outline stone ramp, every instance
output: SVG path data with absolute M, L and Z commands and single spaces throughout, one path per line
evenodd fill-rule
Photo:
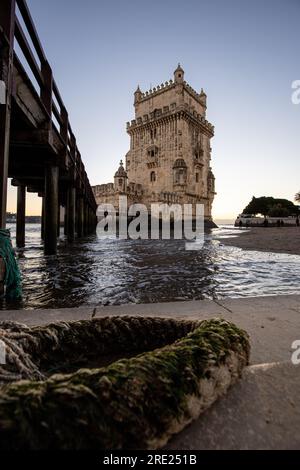
M 289 362 L 262 364 L 247 367 L 241 380 L 230 389 L 226 396 L 219 400 L 197 420 L 176 436 L 168 444 L 166 449 L 187 450 L 220 450 L 239 449 L 246 450 L 257 449 L 261 450 L 266 449 L 300 449 L 300 365 L 296 366 Z

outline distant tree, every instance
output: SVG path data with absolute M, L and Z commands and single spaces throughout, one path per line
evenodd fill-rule
M 295 201 L 300 203 L 300 190 L 295 196 Z
M 284 208 L 288 211 L 288 215 L 296 215 L 298 212 L 298 207 L 291 201 L 284 199 L 275 199 L 275 204 L 279 204 L 282 208 Z
M 243 213 L 251 214 L 255 215 L 260 214 L 264 215 L 264 217 L 268 216 L 275 216 L 282 217 L 286 216 L 299 214 L 299 208 L 293 204 L 295 203 L 285 199 L 281 199 L 270 197 L 258 197 L 260 198 L 253 197 L 249 204 L 244 208 Z M 272 214 L 279 214 L 277 215 L 270 215 Z
M 289 210 L 285 207 L 284 207 L 279 203 L 272 206 L 269 211 L 268 214 L 270 217 L 287 217 L 290 215 Z
M 274 199 L 272 198 L 263 197 L 257 198 L 253 196 L 253 197 L 249 204 L 244 208 L 243 213 L 256 215 L 257 214 L 262 214 L 265 216 L 268 214 L 269 208 L 274 202 Z

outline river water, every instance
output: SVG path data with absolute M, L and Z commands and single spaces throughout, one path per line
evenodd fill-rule
M 245 251 L 232 247 L 227 247 L 221 244 L 222 238 L 237 233 L 238 229 L 231 226 L 222 226 L 206 234 L 204 247 L 199 251 L 186 251 L 184 241 L 179 240 L 119 240 L 113 239 L 99 240 L 95 234 L 69 245 L 61 238 L 57 256 L 44 256 L 40 236 L 40 225 L 29 223 L 26 227 L 26 248 L 17 252 L 23 283 L 23 301 L 9 305 L 3 299 L 1 308 L 53 308 L 106 305 L 130 303 L 141 303 L 236 297 L 300 293 L 300 256 Z M 15 235 L 15 226 L 10 227 L 13 243 Z M 216 238 L 222 237 L 219 242 Z

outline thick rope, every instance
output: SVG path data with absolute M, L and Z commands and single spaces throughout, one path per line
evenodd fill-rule
M 168 319 L 133 317 L 112 317 L 71 323 L 62 323 L 36 328 L 29 328 L 9 322 L 0 324 L 0 337 L 8 346 L 8 363 L 3 369 L 0 391 L 0 449 L 101 449 L 160 448 L 167 442 L 171 435 L 178 432 L 206 409 L 234 383 L 241 374 L 243 367 L 248 364 L 250 347 L 248 335 L 233 324 L 221 319 L 202 321 L 179 321 Z M 102 355 L 117 353 L 122 356 L 130 353 L 131 358 L 118 360 L 105 367 L 90 367 L 90 362 Z M 79 359 L 85 364 L 85 368 L 79 368 L 74 373 L 49 375 L 49 370 L 58 366 L 76 364 Z M 13 374 L 24 377 L 35 377 L 35 380 L 25 380 L 14 382 Z
M 61 322 L 39 327 L 30 328 L 24 325 L 12 321 L 0 322 L 0 339 L 6 344 L 6 366 L 0 365 L 0 383 L 10 382 L 23 379 L 42 379 L 46 377 L 45 373 L 58 368 L 74 368 L 78 364 L 87 364 L 94 361 L 97 357 L 116 355 L 122 357 L 130 352 L 135 354 L 166 345 L 187 334 L 195 326 L 195 322 L 177 321 L 170 319 L 135 317 L 127 317 L 107 317 L 99 319 L 70 322 Z
M 5 229 L 0 229 L 0 257 L 4 260 L 5 264 L 5 276 L 4 283 L 6 287 L 6 297 L 12 300 L 20 299 L 22 296 L 21 282 L 21 278 L 19 268 L 16 260 L 14 251 L 12 247 L 10 235 L 10 231 Z

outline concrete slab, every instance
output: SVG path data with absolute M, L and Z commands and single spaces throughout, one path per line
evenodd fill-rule
M 213 449 L 217 450 L 230 449 L 300 449 L 300 366 L 293 365 L 289 362 L 261 365 L 248 367 L 243 374 L 243 379 L 233 386 L 226 396 L 219 400 L 197 420 L 170 441 L 167 446 L 168 449 L 185 450 L 208 450 Z

